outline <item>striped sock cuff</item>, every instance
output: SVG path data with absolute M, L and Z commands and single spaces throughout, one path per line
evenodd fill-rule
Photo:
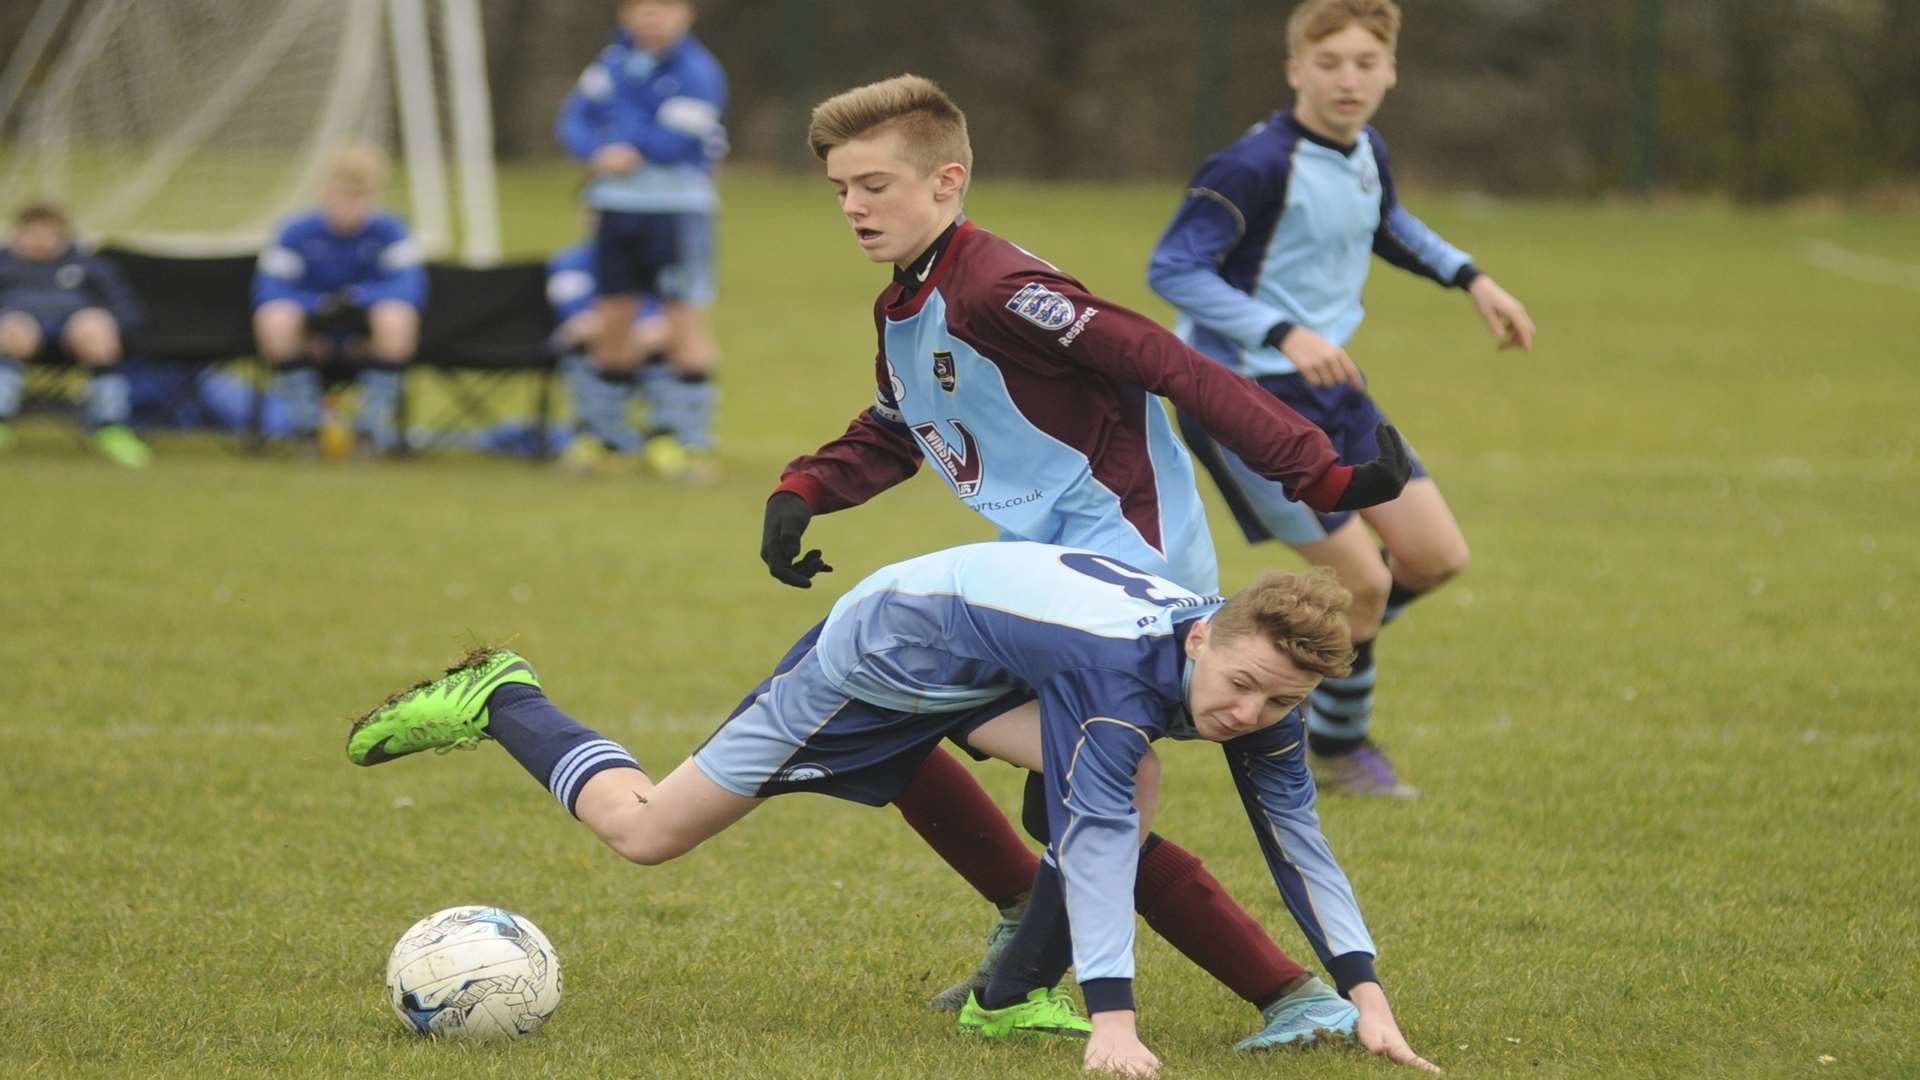
M 555 765 L 548 780 L 548 789 L 572 815 L 580 791 L 593 775 L 610 768 L 640 768 L 639 764 L 624 747 L 608 739 L 593 739 L 570 749 Z

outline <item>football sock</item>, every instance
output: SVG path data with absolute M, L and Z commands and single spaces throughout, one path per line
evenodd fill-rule
M 1191 852 L 1153 832 L 1141 849 L 1135 887 L 1135 907 L 1156 933 L 1230 990 L 1259 1007 L 1277 997 L 1308 972 L 1284 953 Z M 1034 838 L 1046 843 L 1049 830 L 1044 807 L 1044 781 L 1042 775 L 1030 772 L 1023 802 L 1023 824 Z
M 670 433 L 689 449 L 699 451 L 712 449 L 712 423 L 718 387 L 707 373 L 683 373 L 661 368 L 659 374 L 651 375 L 647 384 L 652 425 Z
M 1227 892 L 1196 856 L 1174 843 L 1151 833 L 1141 852 L 1135 890 L 1136 908 L 1155 932 L 1226 987 L 1258 1008 L 1272 1001 L 1309 973 L 1281 950 L 1263 929 Z
M 85 416 L 88 428 L 95 429 L 104 426 L 125 424 L 129 418 L 131 405 L 129 381 L 119 363 L 91 368 Z
M 1324 678 L 1309 698 L 1307 713 L 1309 747 L 1316 755 L 1329 756 L 1351 752 L 1365 741 L 1370 724 L 1376 675 L 1373 639 L 1354 643 L 1354 657 L 1351 672 L 1345 676 Z
M 966 766 L 943 748 L 935 747 L 893 803 L 907 822 L 940 857 L 985 899 L 1005 909 L 1031 887 L 1039 861 Z
M 580 791 L 591 777 L 610 768 L 641 768 L 627 749 L 578 723 L 552 703 L 537 687 L 512 683 L 489 694 L 487 734 L 501 744 L 513 758 L 556 797 L 569 813 L 573 813 Z
M 1386 625 L 1398 618 L 1413 601 L 1424 595 L 1427 590 L 1415 589 L 1406 586 L 1395 580 L 1391 587 L 1382 620 L 1382 626 Z M 1380 551 L 1383 562 L 1390 562 L 1387 550 L 1383 547 Z
M 312 363 L 294 362 L 277 366 L 274 384 L 276 393 L 287 407 L 289 431 L 296 436 L 312 436 L 318 431 L 320 420 L 321 380 L 319 370 Z
M 18 359 L 11 356 L 0 356 L 0 421 L 12 419 L 19 409 L 24 381 L 24 364 Z
M 638 449 L 642 440 L 628 418 L 628 409 L 634 386 L 634 374 L 629 371 L 600 371 L 589 364 L 582 368 L 575 383 L 575 406 L 577 414 L 588 432 L 609 449 L 622 453 L 631 453 Z
M 392 449 L 397 443 L 396 415 L 404 383 L 404 365 L 381 363 L 372 363 L 363 368 L 357 378 L 360 400 L 356 426 L 358 433 L 371 439 L 375 446 L 382 450 Z
M 1053 865 L 1042 862 L 1034 879 L 1029 907 L 996 967 L 979 1004 L 989 1009 L 1003 1008 L 1021 1002 L 1033 989 L 1056 986 L 1071 964 L 1071 936 L 1059 873 Z

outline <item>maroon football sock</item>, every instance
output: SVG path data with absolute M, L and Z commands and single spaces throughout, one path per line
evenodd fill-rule
M 913 829 L 958 873 L 986 899 L 1004 908 L 1031 888 L 1039 860 L 1015 832 L 1006 817 L 965 766 L 943 748 L 935 748 L 893 803 Z
M 1309 972 L 1285 954 L 1192 853 L 1156 835 L 1142 851 L 1136 883 L 1136 908 L 1156 932 L 1220 982 L 1259 1009 L 1275 1000 Z

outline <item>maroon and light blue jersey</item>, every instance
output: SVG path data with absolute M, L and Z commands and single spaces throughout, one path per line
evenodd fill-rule
M 778 489 L 798 493 L 816 514 L 858 505 L 910 476 L 928 459 L 964 504 L 994 522 L 1003 539 L 1055 543 L 1099 551 L 1203 593 L 1217 589 L 1216 559 L 1187 451 L 1173 434 L 1160 399 L 1169 398 L 1267 478 L 1308 504 L 1330 508 L 1344 491 L 1351 474 L 1322 432 L 1251 382 L 1213 363 L 1146 317 L 1092 295 L 1072 276 L 971 223 L 961 223 L 945 238 L 921 282 L 903 273 L 875 302 L 877 399 L 840 438 L 788 465 Z

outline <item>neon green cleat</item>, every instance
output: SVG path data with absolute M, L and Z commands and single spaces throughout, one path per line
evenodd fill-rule
M 1045 1035 L 1058 1035 L 1084 1039 L 1091 1035 L 1091 1024 L 1080 1012 L 1070 991 L 1057 987 L 1036 989 L 1030 992 L 1024 1002 L 991 1011 L 980 1005 L 977 994 L 970 993 L 959 1015 L 959 1028 L 962 1033 L 994 1038 Z
M 425 750 L 443 751 L 474 748 L 484 736 L 489 718 L 485 706 L 491 692 L 505 685 L 518 684 L 540 687 L 536 673 L 524 659 L 512 651 L 490 648 L 475 649 L 444 676 L 394 694 L 386 702 L 354 722 L 347 745 L 347 757 L 357 765 L 371 766 Z
M 115 424 L 101 427 L 94 434 L 93 439 L 95 446 L 105 457 L 119 465 L 130 468 L 144 468 L 151 462 L 152 450 L 127 427 Z

